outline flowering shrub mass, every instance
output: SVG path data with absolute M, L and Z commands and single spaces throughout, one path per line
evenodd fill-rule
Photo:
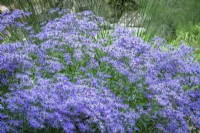
M 86 11 L 79 13 L 72 13 L 68 10 L 53 9 L 48 13 L 51 15 L 56 13 L 58 17 L 47 22 L 41 23 L 40 32 L 35 32 L 34 28 L 25 23 L 19 22 L 20 18 L 31 15 L 20 10 L 15 11 L 11 13 L 5 13 L 0 16 L 0 26 L 1 36 L 4 37 L 4 32 L 12 26 L 18 28 L 24 29 L 26 40 L 21 42 L 13 41 L 6 43 L 2 42 L 0 46 L 0 132 L 26 132 L 30 131 L 41 132 L 61 132 L 72 133 L 79 132 L 126 133 L 151 131 L 156 132 L 188 133 L 194 130 L 198 131 L 200 127 L 200 64 L 196 62 L 192 53 L 192 49 L 183 44 L 178 48 L 166 44 L 164 40 L 158 37 L 150 42 L 145 42 L 141 38 L 133 36 L 132 32 L 125 28 L 117 27 L 109 34 L 102 28 L 110 25 L 105 23 L 103 18 L 95 16 L 92 12 Z

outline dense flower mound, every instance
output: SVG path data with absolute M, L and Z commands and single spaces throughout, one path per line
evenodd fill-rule
M 3 14 L 0 22 L 4 22 L 8 18 L 14 18 L 8 24 L 0 28 L 1 31 L 5 31 L 7 27 L 14 25 L 29 31 L 29 34 L 24 42 L 1 43 L 0 48 L 0 132 L 25 132 L 28 130 L 43 131 L 50 132 L 51 130 L 69 132 L 94 132 L 111 133 L 120 132 L 120 133 L 145 131 L 141 120 L 150 118 L 153 123 L 145 123 L 148 127 L 153 126 L 155 132 L 165 132 L 186 133 L 191 131 L 190 127 L 199 131 L 200 123 L 200 64 L 196 61 L 192 54 L 192 49 L 183 44 L 178 48 L 165 44 L 164 40 L 158 37 L 149 43 L 138 37 L 133 36 L 133 33 L 126 28 L 116 27 L 112 33 L 105 36 L 105 32 L 102 28 L 110 25 L 105 24 L 102 18 L 95 16 L 92 12 L 88 11 L 77 13 L 71 13 L 67 10 L 54 9 L 48 14 L 59 14 L 60 17 L 50 20 L 41 24 L 40 32 L 35 32 L 28 24 L 18 25 L 14 20 L 31 14 L 18 10 L 12 13 Z
M 28 55 L 28 48 L 21 43 L 19 42 L 16 43 L 5 44 L 1 44 L 0 49 L 1 53 L 0 54 L 0 64 L 1 62 L 0 70 L 0 83 L 1 83 L 0 87 L 2 87 L 10 86 L 14 85 L 13 81 L 11 84 L 11 81 L 16 80 L 11 78 L 13 78 L 15 74 L 20 74 L 20 72 L 25 72 L 32 67 L 33 63 L 32 64 L 31 59 Z M 28 86 L 29 78 L 30 77 L 20 77 L 18 78 L 23 78 L 24 84 L 27 84 Z M 1 91 L 6 91 L 5 88 L 1 88 L 4 89 Z M 15 71 L 18 70 L 18 73 Z
M 188 127 L 188 121 L 192 121 L 193 125 L 199 128 L 199 123 L 200 117 L 199 113 L 200 106 L 196 104 L 200 101 L 199 100 L 200 70 L 199 63 L 196 62 L 192 54 L 192 49 L 184 45 L 184 44 L 179 47 L 181 48 L 175 48 L 171 46 L 165 44 L 161 38 L 155 38 L 152 44 L 147 44 L 141 39 L 137 37 L 132 37 L 129 30 L 117 28 L 113 34 L 114 38 L 114 42 L 113 45 L 108 46 L 103 49 L 109 55 L 101 59 L 102 61 L 112 65 L 115 69 L 125 76 L 132 82 L 138 86 L 138 89 L 142 89 L 142 91 L 145 87 L 148 93 L 144 93 L 149 100 L 156 100 L 161 107 L 158 112 L 158 116 L 167 119 L 162 123 L 170 122 L 167 125 L 159 123 L 157 127 L 164 132 L 189 132 Z M 193 96 L 190 94 L 193 93 Z
M 6 103 L 8 103 L 8 109 L 13 113 L 25 113 L 27 119 L 31 126 L 35 128 L 44 128 L 46 123 L 53 127 L 58 128 L 62 127 L 66 132 L 73 132 L 77 131 L 77 129 L 81 132 L 96 132 L 91 126 L 96 126 L 102 132 L 124 132 L 126 131 L 131 132 L 135 127 L 136 120 L 140 117 L 134 112 L 130 110 L 128 106 L 123 104 L 118 100 L 115 97 L 108 89 L 104 88 L 100 90 L 86 85 L 82 85 L 74 84 L 68 81 L 68 78 L 62 75 L 56 75 L 56 82 L 48 79 L 38 78 L 38 83 L 32 88 L 24 91 L 20 90 L 13 93 L 7 95 Z M 121 109 L 123 112 L 118 111 Z

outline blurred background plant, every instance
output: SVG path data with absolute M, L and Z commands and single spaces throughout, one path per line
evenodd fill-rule
M 146 32 L 152 37 L 156 35 L 162 36 L 163 37 L 168 40 L 172 40 L 177 38 L 180 35 L 178 34 L 186 31 L 186 32 L 190 30 L 197 24 L 199 24 L 200 20 L 200 14 L 199 16 L 200 10 L 200 4 L 198 0 L 189 0 L 191 1 L 185 0 L 168 0 L 170 1 L 162 0 L 158 0 L 160 1 L 154 0 L 136 0 L 137 5 L 139 6 L 138 10 L 143 18 L 143 25 L 146 29 Z
M 187 26 L 189 27 L 189 30 L 183 29 L 181 29 L 177 30 L 178 37 L 177 35 L 176 39 L 175 39 L 170 42 L 173 46 L 177 46 L 181 43 L 178 42 L 183 42 L 192 47 L 195 49 L 194 52 L 198 62 L 199 60 L 200 62 L 200 22 L 199 24 Z

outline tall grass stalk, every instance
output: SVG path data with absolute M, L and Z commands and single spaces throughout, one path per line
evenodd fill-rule
M 160 1 L 154 0 L 136 0 L 138 5 L 140 6 L 139 11 L 144 20 L 143 26 L 145 27 L 148 34 L 152 37 L 156 35 L 159 35 L 169 40 L 175 39 L 178 35 L 177 30 L 182 29 L 187 29 L 191 28 L 189 26 L 190 24 L 194 25 L 200 22 L 200 16 L 198 15 L 200 12 L 200 3 L 196 0 L 190 0 L 192 1 L 184 0 L 181 1 L 177 0 L 170 1 L 162 0 L 158 0 Z

